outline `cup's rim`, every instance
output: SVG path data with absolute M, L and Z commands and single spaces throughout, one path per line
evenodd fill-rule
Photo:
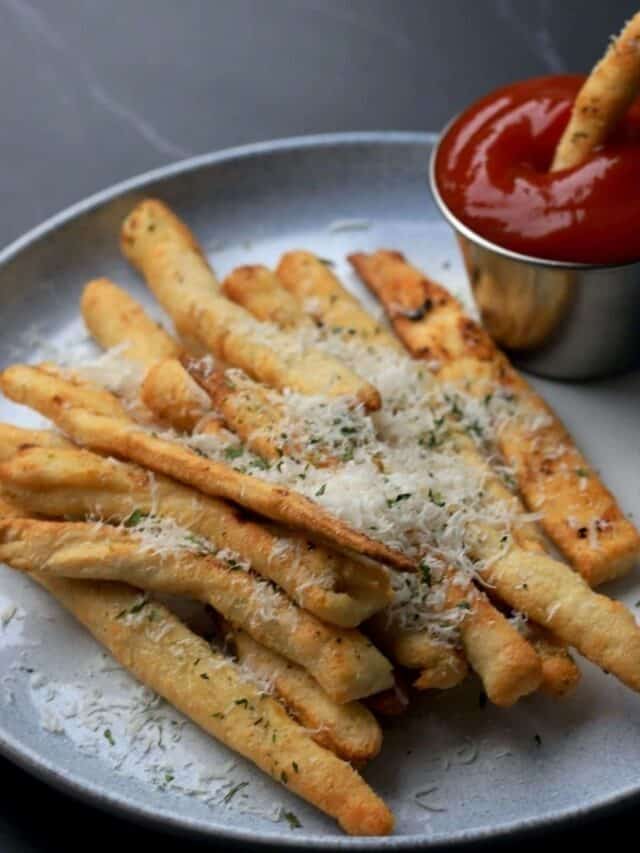
M 453 228 L 474 243 L 501 256 L 530 265 L 541 267 L 569 270 L 615 270 L 640 264 L 640 258 L 628 262 L 612 264 L 596 264 L 549 259 L 523 254 L 504 247 L 485 238 L 457 218 L 448 207 L 441 196 L 437 186 L 435 171 L 435 166 L 440 144 L 452 126 L 463 113 L 457 113 L 444 127 L 432 148 L 429 163 L 429 184 L 432 195 L 441 213 Z

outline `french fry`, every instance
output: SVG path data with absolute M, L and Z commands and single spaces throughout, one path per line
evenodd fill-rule
M 632 615 L 621 603 L 594 592 L 579 574 L 546 555 L 512 547 L 505 556 L 498 559 L 485 570 L 484 577 L 503 601 L 550 630 L 567 645 L 574 647 L 583 655 L 636 691 L 640 690 L 640 631 Z
M 366 311 L 362 307 L 358 300 L 344 288 L 329 266 L 312 253 L 300 250 L 284 253 L 277 267 L 276 274 L 286 290 L 304 305 L 306 311 L 317 321 L 328 327 L 355 331 L 359 337 L 369 343 L 379 343 L 390 349 L 401 350 L 401 346 L 391 334 Z
M 240 668 L 186 628 L 169 610 L 155 602 L 145 604 L 138 591 L 121 584 L 73 581 L 35 576 L 37 580 L 93 634 L 121 665 L 214 737 L 249 760 L 277 781 L 337 820 L 345 831 L 354 835 L 383 835 L 392 831 L 393 815 L 351 766 L 314 742 L 305 730 L 290 718 L 279 703 L 267 695 Z
M 57 371 L 49 365 L 41 366 L 13 365 L 3 372 L 11 386 L 11 399 L 18 404 L 28 405 L 29 396 L 37 390 L 43 408 L 39 409 L 40 414 L 52 419 L 49 412 L 57 411 L 62 407 L 79 407 L 93 413 L 122 421 L 129 421 L 129 416 L 117 398 L 109 392 L 71 377 L 63 378 L 61 369 Z
M 229 274 L 222 284 L 222 290 L 229 299 L 246 309 L 259 321 L 272 322 L 284 329 L 298 327 L 313 323 L 294 297 L 284 289 L 277 277 L 267 267 L 256 265 L 238 267 Z
M 132 531 L 80 522 L 46 522 L 21 519 L 0 522 L 0 558 L 16 569 L 71 579 L 126 582 L 148 591 L 189 597 L 211 605 L 232 624 L 246 630 L 254 639 L 306 669 L 334 701 L 341 703 L 352 701 L 388 688 L 393 682 L 390 664 L 372 644 L 357 631 L 328 626 L 294 605 L 281 593 L 257 580 L 256 576 L 205 553 L 171 552 L 152 558 Z
M 58 449 L 72 447 L 71 443 L 60 434 L 50 430 L 40 430 L 23 428 L 0 422 L 0 462 L 7 461 L 21 450 L 31 447 L 42 447 Z
M 226 425 L 251 449 L 265 459 L 271 460 L 279 458 L 285 451 L 288 455 L 294 450 L 287 438 L 283 438 L 283 427 L 281 423 L 285 415 L 284 407 L 274 400 L 272 391 L 244 375 L 238 378 L 224 370 L 204 371 L 200 368 L 198 362 L 191 361 L 186 364 L 192 378 L 208 397 L 215 409 L 223 418 Z
M 23 518 L 28 514 L 24 508 L 13 498 L 9 495 L 0 490 L 0 519 L 11 518 Z
M 239 662 L 273 690 L 292 716 L 305 727 L 316 742 L 348 761 L 362 763 L 376 757 L 382 745 L 382 733 L 376 719 L 365 706 L 357 702 L 338 704 L 330 700 L 306 671 L 258 643 L 244 631 L 232 631 L 232 638 Z
M 139 303 L 123 290 L 107 279 L 98 279 L 88 283 L 83 292 L 81 308 L 86 325 L 96 341 L 104 348 L 123 347 L 122 357 L 144 365 L 147 369 L 140 391 L 140 397 L 145 406 L 161 421 L 180 431 L 191 431 L 211 410 L 211 401 L 192 380 L 182 366 L 179 360 L 184 353 L 182 348 L 169 334 L 150 318 Z
M 465 654 L 472 668 L 480 678 L 488 699 L 497 706 L 510 707 L 522 697 L 537 690 L 543 679 L 542 666 L 535 649 L 488 600 L 485 595 L 469 584 L 467 588 L 451 582 L 447 591 L 449 607 L 466 605 L 468 609 L 460 626 L 460 637 Z
M 322 445 L 317 446 L 309 442 L 310 436 L 292 434 L 288 426 L 285 400 L 279 392 L 269 389 L 245 375 L 221 370 L 203 371 L 198 362 L 190 361 L 188 367 L 192 376 L 206 392 L 228 427 L 241 438 L 242 442 L 265 460 L 278 461 L 283 455 L 307 459 L 315 467 L 328 467 L 338 463 L 338 458 Z
M 161 475 L 151 476 L 144 469 L 78 449 L 40 449 L 33 447 L 16 455 L 0 467 L 0 486 L 30 512 L 49 517 L 70 519 L 105 518 L 115 522 L 124 522 L 134 513 L 173 519 L 178 525 L 208 541 L 219 550 L 227 549 L 250 562 L 253 569 L 282 588 L 297 604 L 326 622 L 347 628 L 354 627 L 389 603 L 391 593 L 387 572 L 375 562 L 363 564 L 315 544 L 294 532 L 255 523 L 229 504 L 202 494 Z
M 397 252 L 379 251 L 372 255 L 353 255 L 349 258 L 362 279 L 384 305 L 399 336 L 413 356 L 439 360 L 442 364 L 439 373 L 440 378 L 481 399 L 486 399 L 497 392 L 512 396 L 515 414 L 502 425 L 497 437 L 499 447 L 507 462 L 513 467 L 522 496 L 530 509 L 542 513 L 540 524 L 546 533 L 572 565 L 594 586 L 629 572 L 640 556 L 640 535 L 624 516 L 614 497 L 591 468 L 556 415 L 500 353 L 484 330 L 464 313 L 461 304 L 444 289 L 414 268 Z M 541 418 L 544 424 L 532 430 L 531 424 Z
M 528 623 L 526 633 L 527 637 L 535 649 L 540 659 L 542 668 L 542 675 L 541 690 L 551 696 L 557 698 L 561 698 L 570 694 L 574 691 L 580 681 L 581 675 L 580 671 L 563 643 L 549 631 L 534 623 Z
M 53 385 L 37 369 L 24 366 L 15 366 L 6 369 L 0 376 L 0 389 L 10 399 L 30 406 L 51 419 L 57 426 L 78 444 L 99 452 L 117 455 L 196 488 L 205 494 L 230 500 L 271 519 L 310 532 L 328 542 L 406 571 L 416 570 L 413 561 L 400 552 L 372 539 L 330 515 L 318 505 L 296 492 L 235 470 L 229 465 L 203 457 L 175 443 L 155 436 L 130 421 L 96 414 L 81 408 L 73 408 L 69 402 L 75 392 L 72 385 L 56 379 Z
M 172 358 L 156 361 L 148 370 L 142 385 L 141 398 L 144 403 L 162 422 L 170 424 L 174 429 L 185 432 L 191 432 L 202 419 L 212 412 L 211 399 L 191 377 L 179 361 Z
M 594 150 L 603 143 L 636 97 L 640 88 L 640 12 L 627 22 L 619 36 L 611 42 L 603 58 L 597 63 L 576 97 L 569 121 L 555 151 L 551 171 L 573 168 L 582 164 Z
M 409 669 L 420 670 L 420 674 L 413 685 L 419 689 L 449 689 L 455 687 L 465 679 L 468 673 L 468 666 L 465 658 L 456 648 L 433 637 L 425 630 L 419 631 L 404 629 L 390 621 L 387 613 L 380 613 L 371 618 L 367 624 L 367 631 L 373 638 L 375 642 L 386 654 L 400 665 Z
M 147 200 L 138 205 L 123 223 L 121 244 L 124 254 L 142 274 L 159 301 L 172 318 L 180 334 L 194 339 L 222 360 L 277 388 L 289 387 L 308 394 L 309 375 L 314 375 L 314 383 L 321 383 L 323 392 L 330 396 L 353 395 L 369 409 L 380 408 L 379 392 L 336 359 L 313 350 L 301 350 L 284 335 L 258 323 L 246 312 L 223 295 L 214 274 L 187 228 L 159 201 Z
M 178 359 L 182 353 L 182 348 L 163 328 L 149 317 L 140 304 L 124 290 L 108 279 L 101 278 L 90 281 L 85 287 L 81 299 L 81 311 L 85 324 L 93 337 L 105 350 L 124 344 L 122 355 L 127 358 L 149 367 L 159 359 Z

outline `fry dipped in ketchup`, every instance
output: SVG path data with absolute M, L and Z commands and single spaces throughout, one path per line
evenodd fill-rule
M 637 96 L 640 85 L 640 12 L 628 24 L 589 77 L 570 75 L 542 77 L 506 86 L 478 101 L 453 122 L 440 144 L 435 165 L 436 184 L 446 206 L 463 223 L 487 239 L 510 250 L 540 258 L 580 263 L 615 264 L 640 260 L 640 101 Z

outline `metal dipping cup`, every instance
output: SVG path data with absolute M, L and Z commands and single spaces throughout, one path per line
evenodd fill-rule
M 429 167 L 430 190 L 438 207 L 455 232 L 462 254 L 472 290 L 485 327 L 496 342 L 507 352 L 514 363 L 535 374 L 556 379 L 586 380 L 615 374 L 640 365 L 640 233 L 638 237 L 638 261 L 620 265 L 592 265 L 541 259 L 508 250 L 485 239 L 457 219 L 448 208 L 439 193 L 435 176 L 435 165 L 440 142 L 433 147 Z

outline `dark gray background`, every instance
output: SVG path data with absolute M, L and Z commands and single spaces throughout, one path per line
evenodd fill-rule
M 486 91 L 516 78 L 590 68 L 608 39 L 637 8 L 633 0 L 301 0 L 27 0 L 0 0 L 0 245 L 4 245 L 61 208 L 119 180 L 187 156 L 242 143 L 297 134 L 362 129 L 436 130 L 455 112 Z M 91 849 L 139 844 L 155 851 L 192 851 L 201 847 L 147 831 L 70 801 L 0 760 L 0 852 Z M 612 817 L 544 836 L 544 843 L 609 842 Z M 616 830 L 632 833 L 637 822 L 629 811 L 616 818 Z M 520 852 L 540 846 L 538 842 L 516 842 Z

